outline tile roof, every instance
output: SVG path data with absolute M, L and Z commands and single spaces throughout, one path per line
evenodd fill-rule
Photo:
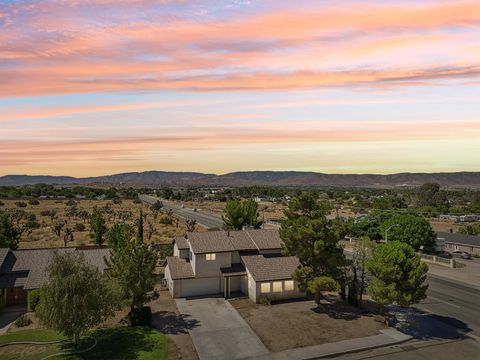
M 439 232 L 437 234 L 438 239 L 439 238 L 443 238 L 447 242 L 465 245 L 469 246 L 473 246 L 480 247 L 480 238 L 479 236 L 467 235 L 457 233 Z
M 174 243 L 177 245 L 178 249 L 189 249 L 189 246 L 187 240 L 186 241 L 185 237 L 175 237 L 174 239 Z
M 50 249 L 39 249 L 17 250 L 9 251 L 0 268 L 0 283 L 4 283 L 12 284 L 11 276 L 21 273 L 25 274 L 25 282 L 18 286 L 24 286 L 24 289 L 27 290 L 39 288 L 46 284 L 48 279 L 48 275 L 46 270 L 52 259 L 55 252 L 62 254 L 78 251 L 84 254 L 86 262 L 103 272 L 106 268 L 104 261 L 104 257 L 109 257 L 110 253 L 108 248 L 54 248 Z
M 227 268 L 222 268 L 220 269 L 222 274 L 225 276 L 232 276 L 245 275 L 246 273 L 246 271 L 243 265 L 241 264 L 232 264 L 232 266 Z
M 187 240 L 190 244 L 194 253 L 224 252 L 248 250 L 256 250 L 281 249 L 282 245 L 278 230 L 272 229 L 273 230 L 257 229 L 255 230 L 223 231 L 191 232 L 187 234 Z
M 176 279 L 181 279 L 194 278 L 193 270 L 191 264 L 184 259 L 179 258 L 174 256 L 170 256 L 166 258 L 167 262 L 167 265 L 169 269 L 171 278 L 175 280 Z
M 24 286 L 26 282 L 28 274 L 28 272 L 21 272 L 19 273 L 0 275 L 0 288 L 12 288 L 22 286 Z
M 262 255 L 253 255 L 249 256 L 243 256 L 241 259 L 245 267 L 252 276 L 255 281 L 266 281 L 290 279 L 293 272 L 297 269 L 300 264 L 298 258 L 293 256 L 285 257 L 265 257 Z

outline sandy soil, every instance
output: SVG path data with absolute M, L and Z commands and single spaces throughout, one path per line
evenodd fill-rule
M 148 304 L 151 306 L 153 317 L 153 327 L 166 335 L 176 349 L 169 348 L 169 354 L 178 354 L 174 357 L 170 357 L 173 359 L 194 360 L 198 360 L 198 356 L 188 331 L 190 327 L 195 326 L 190 320 L 180 314 L 173 299 L 168 291 L 160 291 L 160 298 Z
M 30 248 L 59 247 L 64 246 L 63 233 L 60 238 L 56 236 L 52 228 L 54 222 L 59 221 L 65 221 L 68 227 L 72 228 L 77 223 L 81 223 L 85 225 L 85 231 L 74 231 L 74 241 L 68 243 L 68 246 L 82 246 L 91 244 L 91 240 L 89 234 L 89 220 L 85 221 L 78 217 L 72 217 L 68 218 L 65 212 L 68 207 L 67 200 L 40 200 L 40 205 L 30 205 L 26 200 L 27 207 L 21 209 L 36 215 L 37 221 L 41 227 L 33 230 L 30 234 L 26 233 L 23 234 L 20 242 L 20 248 Z M 175 236 L 180 236 L 186 233 L 185 219 L 178 219 L 178 227 L 175 219 L 172 225 L 168 225 L 160 224 L 160 218 L 165 215 L 160 213 L 155 222 L 150 208 L 145 205 L 136 204 L 131 200 L 124 200 L 119 204 L 115 204 L 110 200 L 76 200 L 78 210 L 85 210 L 91 213 L 94 206 L 99 207 L 109 206 L 114 212 L 110 215 L 105 215 L 108 227 L 112 226 L 115 222 L 119 222 L 118 214 L 123 211 L 131 211 L 131 217 L 125 222 L 132 223 L 139 217 L 140 208 L 147 216 L 144 227 L 145 235 L 147 231 L 147 223 L 150 222 L 154 225 L 154 232 L 150 242 L 159 243 L 170 243 Z M 5 204 L 0 209 L 8 209 L 6 208 L 19 209 L 15 204 L 18 200 L 1 200 Z M 39 215 L 44 210 L 53 210 L 57 211 L 56 220 L 52 223 L 51 217 Z M 197 231 L 205 230 L 200 226 L 197 226 Z
M 323 305 L 318 309 L 312 300 L 303 300 L 279 303 L 265 306 L 252 303 L 249 299 L 238 299 L 229 301 L 258 335 L 267 348 L 271 351 L 276 352 L 294 348 L 333 342 L 378 334 L 379 330 L 386 327 L 383 316 L 378 315 L 362 315 L 359 310 L 341 301 Z

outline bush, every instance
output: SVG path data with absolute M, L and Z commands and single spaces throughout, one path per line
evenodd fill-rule
M 4 202 L 0 201 L 0 206 L 4 206 L 5 205 Z
M 28 203 L 31 205 L 38 205 L 40 204 L 39 200 L 35 199 L 30 199 Z
M 26 203 L 22 201 L 17 201 L 19 202 L 15 202 L 15 205 L 20 208 L 24 208 L 28 206 L 27 205 Z
M 85 225 L 82 223 L 76 223 L 74 226 L 74 231 L 85 231 L 86 229 Z
M 37 306 L 40 301 L 41 297 L 41 291 L 40 289 L 37 289 L 30 291 L 28 295 L 30 308 L 34 312 Z
M 135 204 L 141 204 L 141 200 L 137 199 L 134 199 L 133 202 Z
M 113 205 L 114 204 L 118 204 L 116 205 L 121 204 L 122 204 L 122 200 L 118 198 L 116 198 L 112 200 Z
M 271 300 L 265 296 L 260 296 L 259 299 L 259 304 L 262 305 L 271 305 Z
M 66 203 L 67 206 L 76 206 L 77 203 L 73 200 L 68 200 Z
M 171 218 L 166 216 L 164 216 L 159 219 L 159 223 L 163 225 L 172 225 L 173 222 Z
M 18 327 L 24 327 L 30 325 L 32 322 L 32 320 L 28 317 L 25 315 L 23 315 L 21 316 L 15 320 L 15 325 Z
M 25 225 L 27 228 L 32 229 L 37 229 L 41 227 L 41 225 L 35 220 L 28 220 Z
M 147 306 L 146 306 L 139 309 L 135 309 L 128 314 L 129 321 L 131 326 L 151 326 L 152 322 L 152 315 L 151 308 Z

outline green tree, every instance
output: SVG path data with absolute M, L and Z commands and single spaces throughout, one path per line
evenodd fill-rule
M 396 241 L 392 241 L 385 244 L 380 245 L 373 251 L 373 255 L 366 263 L 366 268 L 373 278 L 368 287 L 368 292 L 375 301 L 381 304 L 397 304 L 405 308 L 426 298 L 426 292 L 429 286 L 424 283 L 426 279 L 428 268 L 426 264 L 422 262 L 411 246 L 406 243 Z
M 154 272 L 158 259 L 158 251 L 152 246 L 148 246 L 144 243 L 132 238 L 125 238 L 120 241 L 122 246 L 112 247 L 110 259 L 106 259 L 109 270 L 107 276 L 119 286 L 122 301 L 131 308 L 131 313 L 140 310 L 149 301 L 157 298 L 159 293 L 155 290 L 156 278 Z
M 284 254 L 297 256 L 301 265 L 292 276 L 299 282 L 299 287 L 303 290 L 307 290 L 311 281 L 322 276 L 328 276 L 335 280 L 341 280 L 342 267 L 346 264 L 343 249 L 338 242 L 341 237 L 334 221 L 327 219 L 330 209 L 328 203 L 319 202 L 317 193 L 302 193 L 291 201 L 285 213 L 286 218 L 282 223 L 279 234 L 284 242 Z
M 67 247 L 67 243 L 69 242 L 73 242 L 74 240 L 74 232 L 68 227 L 66 227 L 64 233 L 63 237 L 64 241 L 64 247 Z
M 322 292 L 327 291 L 337 291 L 339 286 L 335 280 L 330 277 L 326 276 L 320 276 L 310 280 L 307 287 L 308 291 L 315 294 L 315 303 L 319 306 L 322 296 Z
M 108 229 L 107 228 L 106 223 L 101 211 L 95 207 L 91 216 L 90 221 L 90 237 L 96 245 L 103 245 L 104 240 L 104 236 Z
M 129 224 L 125 223 L 116 223 L 108 230 L 105 236 L 108 244 L 110 248 L 122 247 L 125 241 L 134 237 L 135 231 L 133 226 Z
M 381 231 L 384 237 L 388 228 L 388 241 L 400 241 L 408 244 L 418 251 L 422 245 L 424 249 L 428 251 L 432 251 L 435 245 L 436 235 L 428 221 L 421 216 L 410 214 L 401 214 L 399 213 L 392 216 L 381 225 Z
M 237 199 L 234 199 L 227 202 L 225 209 L 225 213 L 222 217 L 224 224 L 224 228 L 230 230 L 241 230 L 245 226 L 252 226 L 257 229 L 261 227 L 262 223 L 258 218 L 259 217 L 258 208 L 258 204 L 254 201 L 250 199 L 245 201 L 241 201 Z
M 72 338 L 75 345 L 87 330 L 101 323 L 114 314 L 115 307 L 115 292 L 98 269 L 87 264 L 82 253 L 77 252 L 60 255 L 56 253 L 47 269 L 49 276 L 49 283 L 42 289 L 40 301 L 36 308 L 36 313 L 41 322 L 46 326 L 62 333 L 66 336 Z
M 8 247 L 14 250 L 18 248 L 18 246 L 21 234 L 8 213 L 0 210 L 0 247 Z
M 466 235 L 472 235 L 476 236 L 480 235 L 480 224 L 469 224 L 467 225 L 461 226 L 458 231 L 460 233 Z
M 143 212 L 141 209 L 139 217 L 136 222 L 137 228 L 137 241 L 139 242 L 143 242 L 144 240 L 144 225 L 143 227 L 144 221 Z

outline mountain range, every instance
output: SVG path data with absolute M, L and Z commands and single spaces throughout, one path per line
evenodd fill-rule
M 66 176 L 26 175 L 8 175 L 0 177 L 0 186 L 15 186 L 37 184 L 56 184 L 60 185 L 73 184 L 84 184 L 104 183 L 120 185 L 171 186 L 247 186 L 258 185 L 281 186 L 314 187 L 359 187 L 388 188 L 406 186 L 416 186 L 429 182 L 435 182 L 444 187 L 480 188 L 480 172 L 423 173 L 400 173 L 387 175 L 369 174 L 330 174 L 311 172 L 285 171 L 257 171 L 235 172 L 222 175 L 188 172 L 144 171 L 114 174 L 105 176 L 78 178 Z

